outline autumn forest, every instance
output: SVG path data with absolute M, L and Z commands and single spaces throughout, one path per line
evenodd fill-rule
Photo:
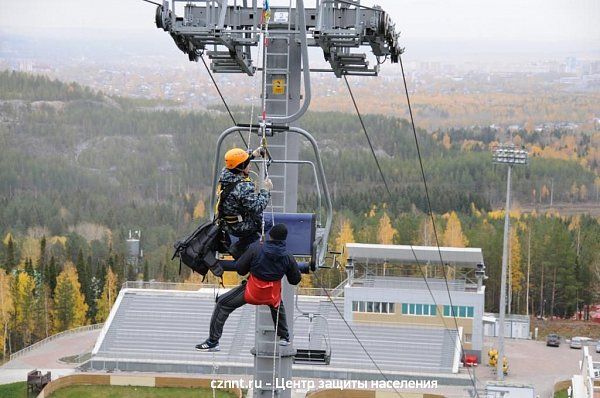
M 111 97 L 74 83 L 66 83 L 42 77 L 7 71 L 0 73 L 0 351 L 5 356 L 56 332 L 104 321 L 123 283 L 128 280 L 196 282 L 200 279 L 171 260 L 173 242 L 209 216 L 210 185 L 215 137 L 231 123 L 220 107 L 196 113 L 171 110 L 158 101 Z M 530 151 L 531 163 L 514 171 L 510 240 L 511 312 L 568 318 L 600 299 L 600 222 L 597 211 L 600 205 L 600 130 L 540 131 L 526 127 L 512 131 L 490 127 L 450 128 L 417 131 L 423 157 L 434 221 L 430 217 L 410 124 L 406 119 L 371 114 L 364 117 L 393 195 L 387 196 L 356 116 L 337 112 L 311 112 L 302 120 L 302 127 L 314 133 L 319 142 L 336 212 L 330 246 L 340 251 L 347 242 L 361 242 L 435 245 L 482 248 L 487 268 L 486 311 L 497 311 L 503 234 L 506 169 L 491 162 L 490 148 L 509 139 Z M 300 210 L 318 211 L 312 171 L 300 169 Z M 138 267 L 127 265 L 125 241 L 129 230 L 141 230 L 144 255 Z M 319 278 L 304 277 L 304 287 L 334 287 L 345 277 L 343 255 L 338 269 L 321 271 Z M 237 107 L 233 114 L 243 121 L 249 110 Z M 311 160 L 309 148 L 303 146 L 302 157 Z M 226 283 L 237 283 L 237 276 L 229 275 Z M 227 145 L 242 145 L 238 138 Z M 562 211 L 566 207 L 583 211 Z

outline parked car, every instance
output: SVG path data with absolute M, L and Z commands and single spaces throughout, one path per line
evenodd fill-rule
M 583 339 L 580 337 L 573 337 L 571 340 L 570 344 L 570 348 L 575 349 L 581 349 L 583 346 Z
M 560 336 L 556 334 L 549 334 L 547 337 L 546 345 L 548 346 L 559 347 L 560 345 Z
M 596 345 L 595 349 L 596 353 L 600 353 L 600 339 L 596 344 Z

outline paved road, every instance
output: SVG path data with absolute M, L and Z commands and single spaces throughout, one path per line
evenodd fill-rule
M 14 360 L 8 362 L 0 368 L 0 384 L 26 380 L 26 376 L 28 372 L 34 369 L 38 369 L 44 371 L 50 370 L 53 375 L 53 379 L 59 375 L 64 375 L 72 373 L 77 364 L 68 364 L 60 362 L 59 359 L 63 357 L 87 353 L 91 351 L 101 330 L 94 330 L 64 336 L 52 341 L 37 348 Z
M 509 360 L 509 375 L 504 379 L 508 382 L 527 384 L 531 384 L 535 387 L 536 393 L 540 398 L 546 398 L 553 397 L 553 389 L 556 382 L 570 379 L 574 374 L 579 373 L 579 362 L 582 358 L 582 350 L 570 349 L 568 344 L 563 342 L 560 347 L 546 347 L 545 341 L 539 341 L 507 339 L 505 345 L 507 356 Z M 492 368 L 484 364 L 475 368 L 475 375 L 482 388 L 487 381 L 495 380 L 495 373 Z M 468 396 L 463 387 L 459 388 L 453 387 L 440 387 L 436 393 L 444 394 L 449 398 Z M 492 346 L 496 346 L 496 339 L 486 338 L 484 342 L 485 346 L 485 358 L 487 361 L 487 350 Z M 600 354 L 595 353 L 594 346 L 590 346 L 589 349 L 594 361 L 600 362 Z
M 564 341 L 560 347 L 547 347 L 544 341 L 518 340 L 506 340 L 506 350 L 509 361 L 509 374 L 506 380 L 510 382 L 533 384 L 537 393 L 543 398 L 552 395 L 554 384 L 559 381 L 570 379 L 574 374 L 579 373 L 579 362 L 582 358 L 582 350 L 572 349 Z M 595 362 L 600 360 L 600 354 L 595 353 L 594 347 L 590 345 L 589 350 Z M 494 379 L 490 367 L 482 367 L 488 372 L 486 379 Z M 495 341 L 489 340 L 488 345 Z

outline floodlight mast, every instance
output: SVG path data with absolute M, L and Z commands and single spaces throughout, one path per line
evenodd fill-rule
M 232 6 L 228 0 L 166 0 L 156 8 L 155 25 L 170 34 L 178 48 L 193 62 L 205 54 L 211 59 L 210 69 L 216 73 L 242 73 L 252 77 L 260 69 L 264 79 L 262 97 L 265 104 L 265 121 L 253 120 L 250 126 L 234 126 L 224 131 L 219 139 L 215 156 L 217 165 L 222 139 L 235 131 L 250 131 L 261 136 L 265 124 L 269 143 L 269 151 L 274 159 L 292 162 L 271 164 L 269 175 L 274 185 L 271 202 L 274 212 L 297 212 L 298 164 L 293 164 L 299 157 L 299 136 L 305 138 L 315 150 L 326 204 L 331 205 L 316 142 L 310 133 L 292 125 L 307 111 L 311 96 L 307 46 L 320 47 L 335 76 L 377 76 L 382 59 L 389 59 L 391 63 L 397 63 L 403 50 L 398 43 L 399 34 L 389 15 L 379 7 L 364 7 L 359 0 L 317 0 L 315 8 L 305 8 L 303 0 L 283 6 L 258 7 L 257 0 L 234 1 Z M 255 397 L 270 396 L 291 397 L 292 389 L 281 387 L 281 381 L 290 381 L 292 377 L 292 362 L 296 351 L 293 347 L 294 290 L 284 279 L 282 294 L 292 345 L 274 348 L 274 329 L 269 310 L 257 306 L 254 357 L 254 384 Z M 329 213 L 325 226 L 317 229 L 317 238 L 320 242 L 317 267 L 322 266 L 332 219 Z M 251 47 L 260 48 L 266 37 L 269 46 L 262 46 L 261 68 L 256 68 Z M 352 52 L 362 46 L 369 46 L 378 62 L 370 66 L 365 53 Z M 271 385 L 276 368 L 279 385 Z M 183 16 L 176 15 L 176 6 L 183 7 Z M 265 19 L 269 21 L 267 30 L 263 24 Z
M 507 276 L 508 254 L 508 245 L 510 229 L 510 210 L 511 188 L 511 173 L 513 165 L 526 165 L 528 162 L 528 152 L 522 149 L 517 149 L 512 143 L 498 146 L 493 149 L 493 163 L 500 164 L 504 164 L 508 165 L 506 194 L 505 217 L 504 226 L 502 263 L 500 296 L 499 311 L 498 334 L 499 355 L 497 363 L 497 379 L 503 382 L 504 378 L 503 366 L 504 350 L 504 330 L 506 306 L 506 292 Z

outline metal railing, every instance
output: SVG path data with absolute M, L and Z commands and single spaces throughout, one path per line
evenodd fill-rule
M 210 283 L 196 284 L 198 283 L 157 282 L 135 281 L 127 281 L 122 284 L 122 288 L 143 289 L 168 290 L 197 291 L 202 288 L 207 289 L 219 288 L 220 286 Z M 297 294 L 309 296 L 325 296 L 327 295 L 322 288 L 313 288 L 297 287 Z M 342 297 L 346 280 L 333 289 L 327 289 L 332 297 Z M 225 288 L 230 288 L 238 286 L 237 284 L 235 285 L 225 285 Z
M 417 277 L 395 276 L 391 276 L 355 275 L 352 284 L 354 286 L 360 286 L 385 289 L 389 288 L 396 289 L 415 289 L 424 290 L 429 287 L 432 290 L 448 290 L 461 292 L 466 290 L 466 281 L 462 279 L 448 280 L 447 285 L 444 279 L 440 278 L 427 278 L 427 283 L 421 278 Z
M 122 288 L 146 289 L 165 290 L 175 290 L 192 291 L 196 291 L 202 288 L 211 288 L 220 287 L 219 285 L 212 283 L 188 283 L 168 282 L 146 281 L 127 281 L 122 284 Z M 237 286 L 237 285 L 225 285 L 225 288 L 229 288 Z
M 10 360 L 13 360 L 37 348 L 58 338 L 66 335 L 88 331 L 100 329 L 103 327 L 104 323 L 97 323 L 99 324 L 88 325 L 64 331 L 50 336 L 33 344 L 18 351 L 10 355 Z
M 341 282 L 332 290 L 331 291 L 330 295 L 333 297 L 339 297 L 343 296 L 344 292 L 344 289 L 348 282 L 348 277 Z
M 297 293 L 298 295 L 309 296 L 327 296 L 323 288 L 314 288 L 298 287 L 297 289 Z M 331 289 L 327 289 L 330 293 L 331 296 Z

